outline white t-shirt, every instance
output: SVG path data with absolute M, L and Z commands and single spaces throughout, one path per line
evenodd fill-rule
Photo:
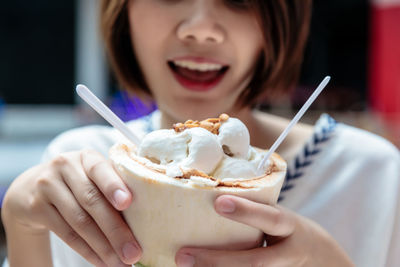
M 327 115 L 322 115 L 315 126 L 314 134 L 294 160 L 288 162 L 288 172 L 281 194 L 279 204 L 288 208 L 317 222 L 335 238 L 358 267 L 396 267 L 400 265 L 400 152 L 395 146 L 382 138 L 368 132 L 346 125 L 337 123 Z M 62 152 L 91 148 L 106 155 L 111 145 L 123 138 L 114 128 L 103 126 L 88 126 L 66 132 L 55 139 L 46 150 L 43 160 L 48 160 Z M 51 242 L 54 267 L 87 267 L 92 266 L 65 244 L 55 235 L 51 233 Z M 139 137 L 151 131 L 159 128 L 160 112 L 153 112 L 152 114 L 135 121 L 129 122 L 128 125 Z M 3 266 L 8 266 L 6 262 Z

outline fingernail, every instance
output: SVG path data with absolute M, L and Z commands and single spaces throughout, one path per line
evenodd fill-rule
M 128 198 L 128 194 L 124 191 L 120 189 L 118 189 L 114 191 L 113 198 L 116 205 L 119 206 L 123 204 Z
M 194 257 L 188 254 L 179 254 L 176 261 L 178 267 L 193 267 L 195 263 L 195 261 Z
M 224 199 L 220 201 L 219 202 L 217 206 L 218 211 L 222 212 L 223 213 L 232 213 L 234 212 L 236 207 L 234 202 L 228 199 Z
M 132 243 L 127 243 L 123 246 L 122 251 L 123 255 L 126 260 L 129 261 L 133 260 L 137 257 L 139 253 L 139 249 Z

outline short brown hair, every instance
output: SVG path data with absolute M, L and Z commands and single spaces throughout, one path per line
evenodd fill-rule
M 282 92 L 287 91 L 294 86 L 297 82 L 303 57 L 303 52 L 308 36 L 311 13 L 311 6 L 312 0 L 246 0 L 256 14 L 264 36 L 264 51 L 257 62 L 255 74 L 249 85 L 242 93 L 238 100 L 242 106 L 254 104 L 259 98 L 266 94 L 277 91 Z M 135 56 L 131 41 L 127 5 L 128 0 L 103 0 L 101 7 L 101 29 L 110 61 L 118 80 L 122 87 L 130 91 L 134 91 L 142 96 L 151 96 L 151 92 L 147 85 Z

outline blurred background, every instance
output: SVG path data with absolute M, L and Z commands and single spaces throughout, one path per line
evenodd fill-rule
M 147 108 L 134 99 L 130 102 L 126 95 L 118 93 L 116 84 L 107 64 L 98 31 L 97 0 L 63 1 L 43 0 L 31 1 L 15 0 L 2 2 L 0 8 L 0 187 L 3 192 L 14 178 L 24 170 L 39 162 L 42 152 L 49 141 L 62 131 L 83 125 L 97 123 L 104 124 L 103 120 L 78 99 L 74 92 L 76 83 L 84 83 L 113 108 L 124 119 L 131 119 L 150 112 L 154 107 Z M 303 121 L 313 123 L 322 112 L 328 112 L 338 120 L 373 132 L 385 137 L 400 147 L 400 0 L 378 0 L 374 1 L 360 0 L 315 0 L 311 32 L 299 86 L 291 97 L 261 105 L 262 109 L 291 118 L 325 75 L 332 75 L 332 82 L 307 114 Z
M 98 97 L 106 102 L 125 120 L 136 118 L 150 112 L 154 107 L 143 106 L 139 101 L 118 93 L 117 86 L 107 64 L 98 31 L 97 0 L 64 1 L 42 0 L 31 1 L 16 0 L 4 1 L 0 6 L 0 196 L 4 193 L 11 181 L 23 171 L 39 162 L 43 151 L 50 140 L 63 131 L 86 124 L 105 123 L 101 118 L 77 98 L 74 92 L 75 84 L 82 83 L 88 85 Z M 329 113 L 338 120 L 381 135 L 400 147 L 400 0 L 378 0 L 374 1 L 360 0 L 315 0 L 310 39 L 307 48 L 300 83 L 292 96 L 269 103 L 263 103 L 260 108 L 290 118 L 305 101 L 324 76 L 329 75 L 333 78 L 329 86 L 302 120 L 313 124 L 323 111 Z

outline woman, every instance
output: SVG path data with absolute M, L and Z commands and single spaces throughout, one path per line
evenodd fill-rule
M 242 120 L 250 130 L 252 146 L 269 147 L 288 123 L 285 119 L 254 111 L 251 107 L 261 98 L 293 87 L 298 75 L 310 17 L 310 1 L 218 0 L 104 0 L 102 4 L 102 30 L 113 67 L 122 86 L 128 90 L 152 98 L 157 102 L 159 110 L 148 117 L 127 123 L 140 136 L 153 129 L 168 128 L 175 122 L 216 116 L 224 112 Z M 272 207 L 231 196 L 220 196 L 215 203 L 216 212 L 226 217 L 262 230 L 269 245 L 246 251 L 217 251 L 204 248 L 182 248 L 176 255 L 177 266 L 337 266 L 398 266 L 400 259 L 395 253 L 399 246 L 398 223 L 400 157 L 397 150 L 387 142 L 375 136 L 342 124 L 337 124 L 328 116 L 323 116 L 314 127 L 299 123 L 277 151 L 288 161 L 289 169 L 280 204 Z M 119 212 L 133 203 L 135 192 L 130 192 L 105 157 L 108 149 L 119 137 L 117 132 L 109 127 L 91 126 L 64 133 L 52 142 L 46 152 L 43 163 L 21 174 L 12 184 L 6 196 L 2 215 L 7 234 L 9 266 L 13 266 L 118 266 L 126 266 L 140 261 L 141 249 Z

